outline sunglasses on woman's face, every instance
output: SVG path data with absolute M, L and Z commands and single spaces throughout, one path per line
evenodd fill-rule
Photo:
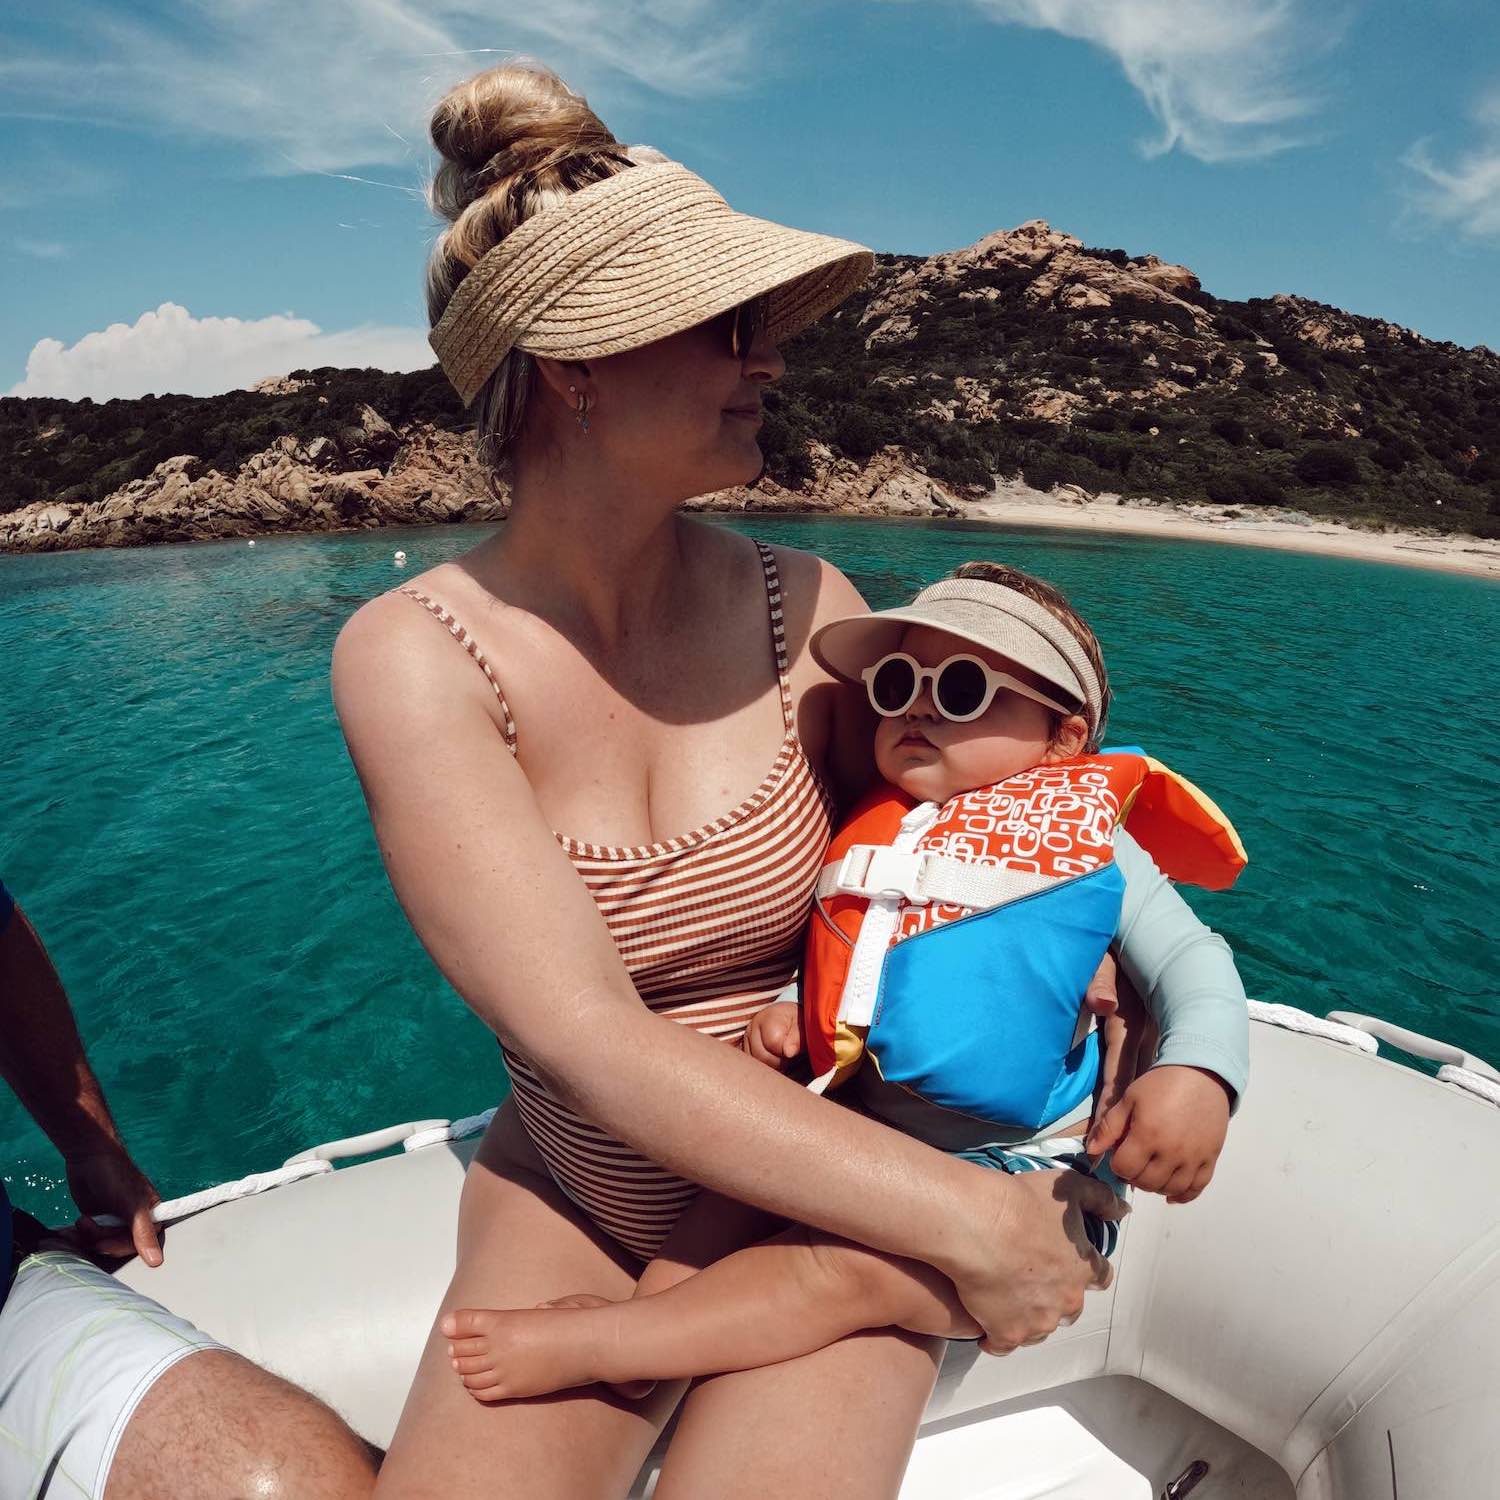
M 723 329 L 723 336 L 727 339 L 729 357 L 743 361 L 768 322 L 769 296 L 762 295 L 742 303 L 715 319 L 714 323 Z
M 930 684 L 933 705 L 942 717 L 957 724 L 973 721 L 985 713 L 1001 689 L 1013 691 L 1059 713 L 1068 714 L 1076 711 L 1010 674 L 997 671 L 973 655 L 960 653 L 950 656 L 933 668 L 924 667 L 907 652 L 890 653 L 860 673 L 873 709 L 883 717 L 897 717 L 907 712 L 920 696 L 924 684 Z

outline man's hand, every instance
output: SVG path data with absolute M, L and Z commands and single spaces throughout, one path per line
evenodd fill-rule
M 803 1044 L 798 1006 L 791 1002 L 779 1001 L 766 1006 L 753 1017 L 744 1034 L 744 1049 L 759 1062 L 780 1070 L 787 1061 L 801 1054 Z
M 1086 1141 L 1087 1152 L 1095 1159 L 1112 1150 L 1111 1167 L 1119 1178 L 1143 1190 L 1163 1193 L 1171 1204 L 1195 1200 L 1210 1180 L 1227 1133 L 1230 1101 L 1228 1087 L 1215 1074 L 1195 1067 L 1166 1065 L 1151 1069 L 1130 1083 L 1116 1103 L 1098 1115 Z
M 71 1234 L 84 1251 L 120 1259 L 137 1253 L 148 1266 L 157 1267 L 164 1261 L 159 1236 L 151 1215 L 160 1195 L 147 1177 L 138 1168 L 122 1145 L 64 1158 L 70 1191 L 81 1212 Z M 121 1227 L 107 1227 L 96 1222 L 95 1215 L 109 1215 L 120 1222 Z

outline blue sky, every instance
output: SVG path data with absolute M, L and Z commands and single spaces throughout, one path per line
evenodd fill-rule
M 882 251 L 933 253 L 1037 217 L 1086 241 L 1188 264 L 1221 297 L 1296 292 L 1464 344 L 1500 345 L 1500 9 L 1489 0 L 772 0 L 135 0 L 132 5 L 11 1 L 0 32 L 0 392 L 73 396 L 219 391 L 303 364 L 427 365 L 420 271 L 435 229 L 420 195 L 429 160 L 424 117 L 447 85 L 515 50 L 543 59 L 581 89 L 621 140 L 650 143 L 709 177 L 737 208 L 861 240 Z

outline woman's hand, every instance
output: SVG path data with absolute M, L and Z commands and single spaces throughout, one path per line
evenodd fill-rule
M 1129 1212 L 1128 1206 L 1100 1181 L 1073 1170 L 1039 1171 L 1013 1176 L 976 1168 L 976 1194 L 975 1237 L 967 1265 L 938 1267 L 950 1277 L 966 1310 L 986 1331 L 980 1347 L 990 1354 L 1006 1354 L 1021 1346 L 1042 1342 L 1061 1324 L 1074 1321 L 1082 1311 L 1086 1290 L 1108 1287 L 1112 1274 L 1109 1264 L 1088 1242 L 1082 1221 L 1085 1209 L 1104 1219 L 1118 1220 Z

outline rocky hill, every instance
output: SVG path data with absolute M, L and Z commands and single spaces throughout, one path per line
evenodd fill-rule
M 1408 330 L 1285 294 L 1242 302 L 1214 298 L 1185 267 L 1085 245 L 1037 220 L 934 258 L 883 256 L 868 287 L 789 348 L 789 374 L 767 394 L 766 482 L 706 503 L 726 507 L 957 515 L 1001 481 L 1022 480 L 1032 488 L 1250 508 L 1291 505 L 1307 513 L 1369 523 L 1500 536 L 1500 355 L 1429 340 Z M 0 549 L 26 550 L 500 516 L 504 509 L 472 462 L 457 401 L 436 369 L 406 375 L 318 369 L 217 398 L 159 397 L 107 402 L 0 398 Z

